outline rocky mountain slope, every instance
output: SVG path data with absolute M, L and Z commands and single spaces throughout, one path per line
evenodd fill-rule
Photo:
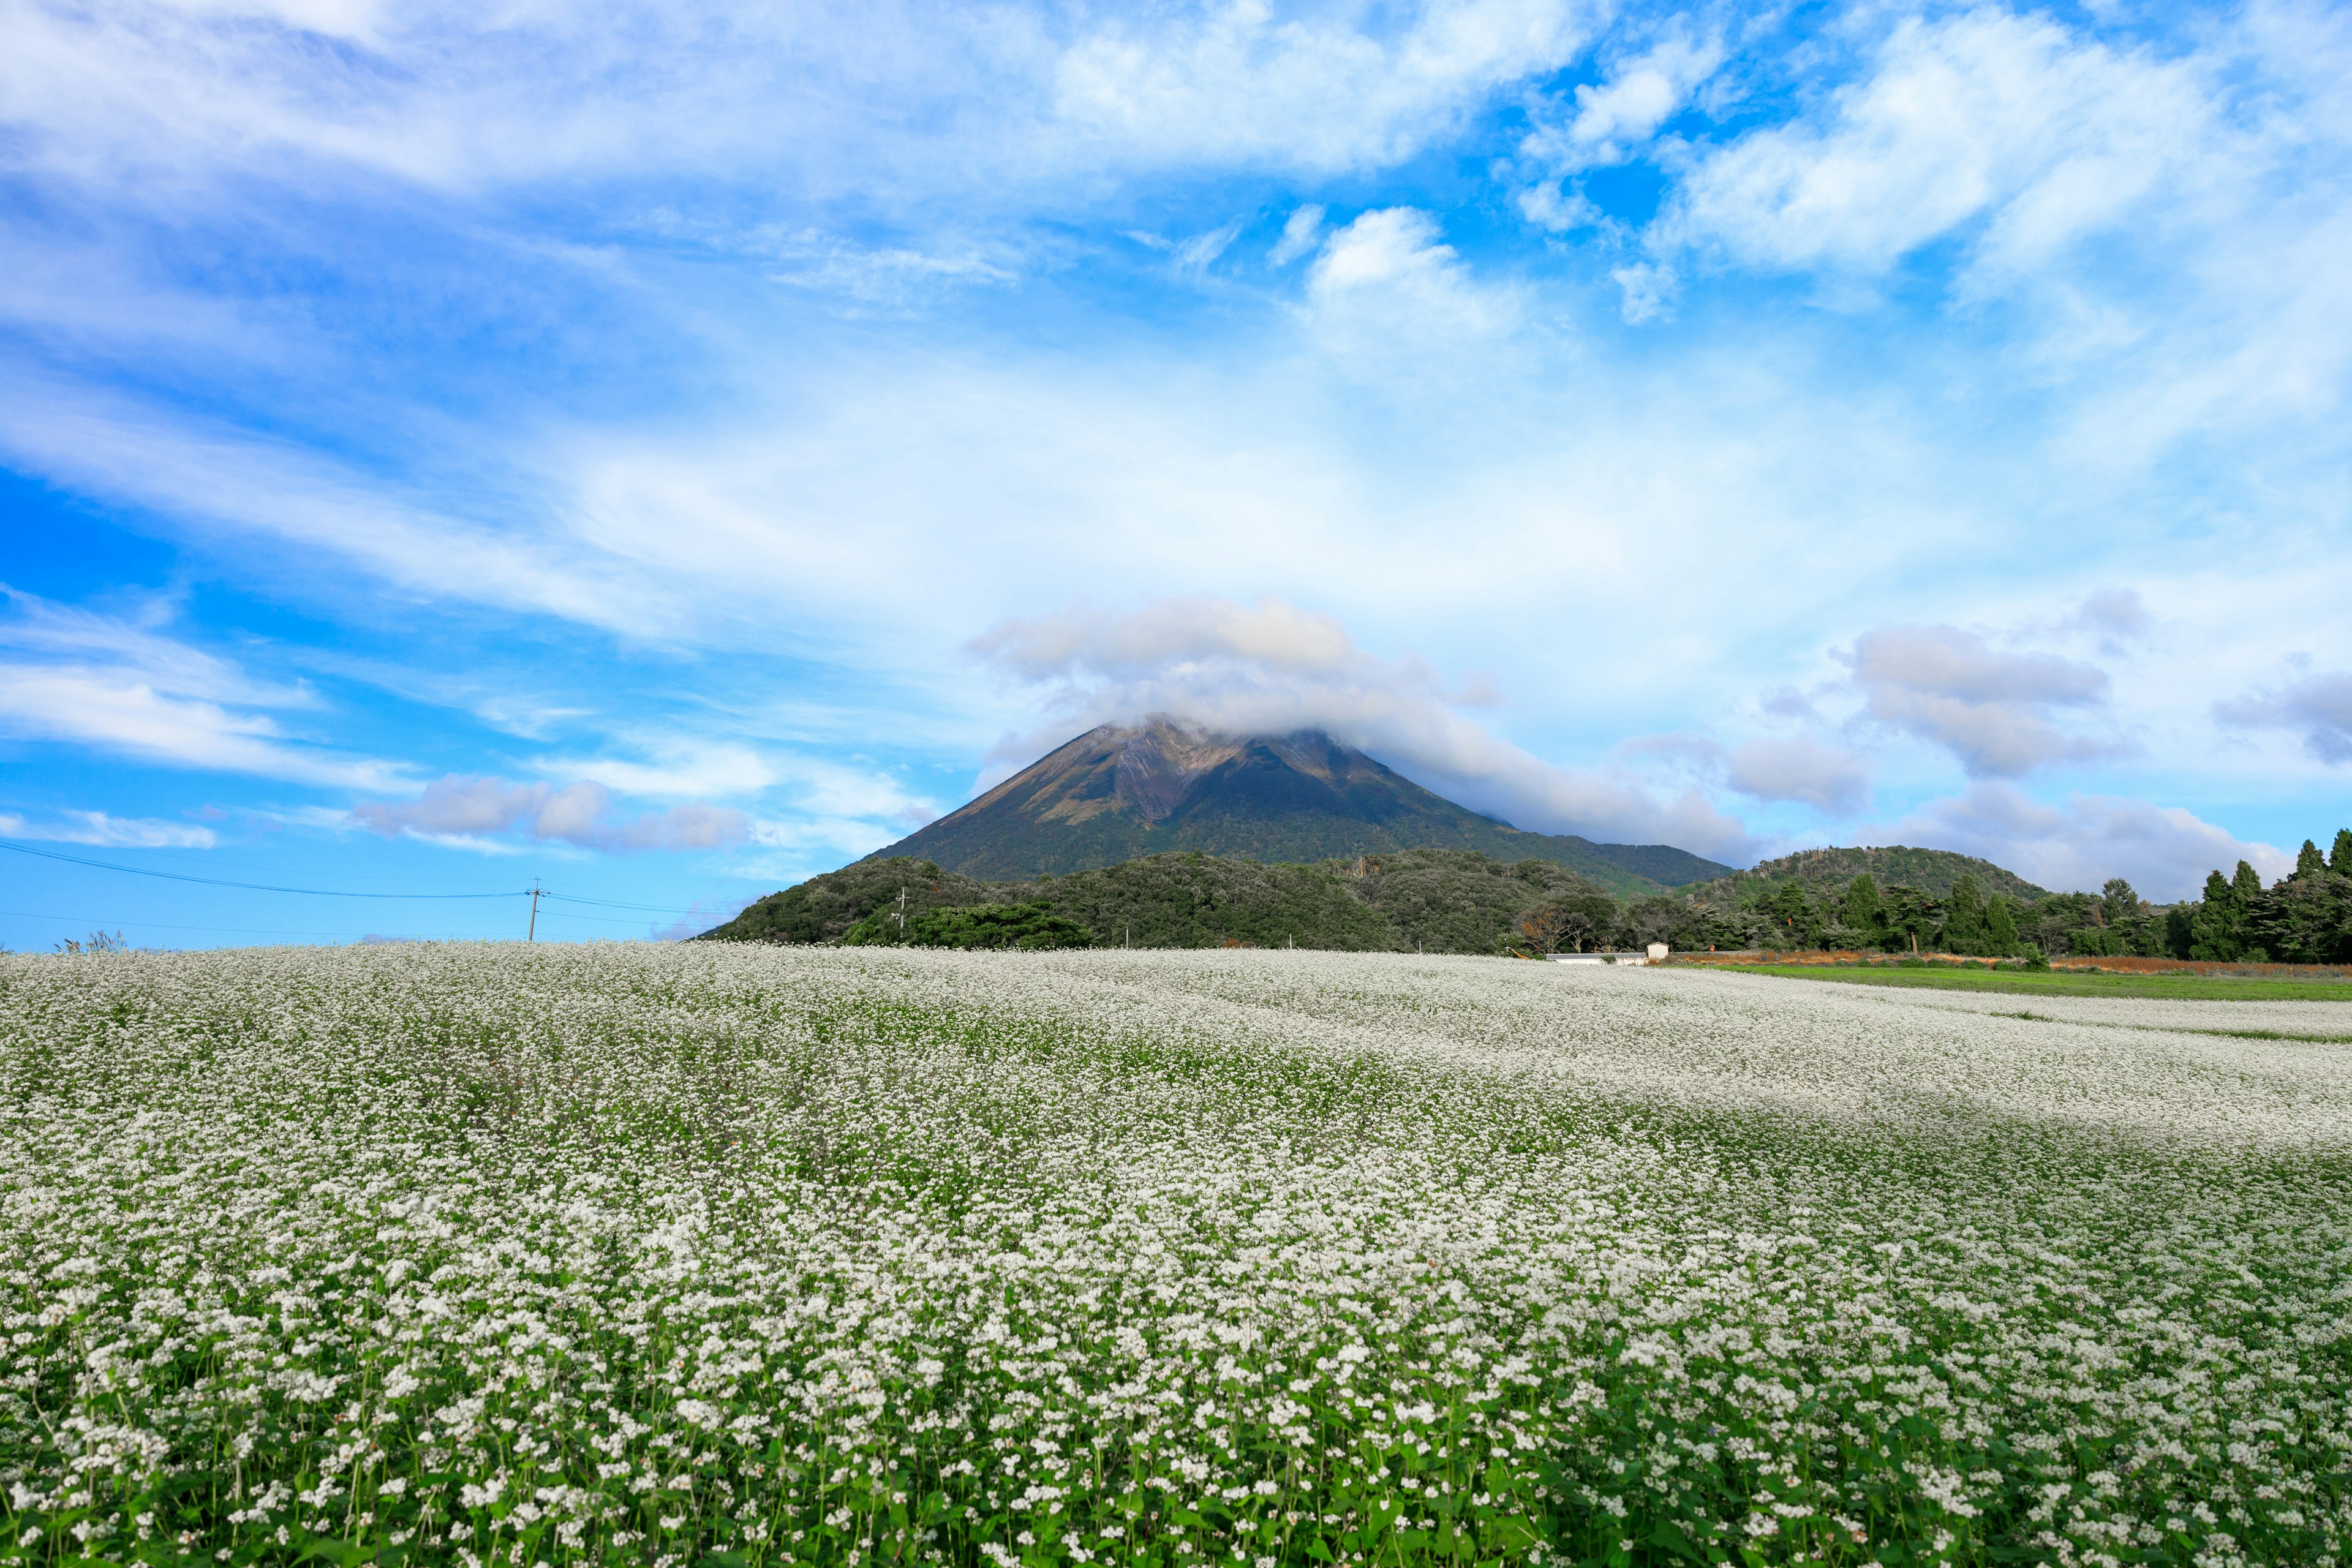
M 1303 863 L 1418 848 L 1468 849 L 1507 864 L 1533 857 L 1570 868 L 1624 898 L 1726 876 L 1732 868 L 1673 847 L 1599 844 L 1582 837 L 1524 832 L 1441 797 L 1317 730 L 1280 736 L 1223 737 L 1154 718 L 1136 726 L 1106 725 L 1077 737 L 969 804 L 870 858 L 929 860 L 950 872 L 997 882 L 1065 874 L 1175 850 L 1271 862 Z

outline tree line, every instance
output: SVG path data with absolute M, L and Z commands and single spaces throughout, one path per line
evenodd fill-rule
M 2331 858 L 2306 841 L 2294 873 L 2268 888 L 2249 864 L 2209 878 L 2202 900 L 2163 907 L 2147 902 L 2120 877 L 2095 893 L 1988 892 L 1983 879 L 1964 869 L 1939 892 L 1862 873 L 1839 885 L 1747 878 L 1627 900 L 1549 860 L 1497 861 L 1473 851 L 1419 849 L 1304 865 L 1173 852 L 1025 882 L 986 883 L 908 858 L 861 862 L 761 900 L 706 937 L 716 940 L 974 947 L 1206 947 L 1235 945 L 1459 953 L 1627 951 L 1663 942 L 1678 951 L 1833 949 L 1900 952 L 1932 951 L 1986 957 L 2134 955 L 2256 962 L 2352 963 L 2352 829 L 2337 834 Z
M 2161 906 L 2142 899 L 2125 878 L 2110 879 L 2098 893 L 2065 892 L 2026 898 L 1986 892 L 1976 877 L 1961 874 L 1941 896 L 1902 883 L 1882 887 L 1866 872 L 1839 889 L 1811 889 L 1796 880 L 1739 886 L 1731 900 L 1690 900 L 1681 917 L 1677 946 L 1946 952 L 1982 956 L 2141 956 L 2221 961 L 2326 963 L 2352 962 L 2352 829 L 2338 831 L 2329 856 L 2306 839 L 2294 872 L 2268 887 L 2252 865 L 2241 859 L 2232 876 L 2213 870 L 2200 900 Z

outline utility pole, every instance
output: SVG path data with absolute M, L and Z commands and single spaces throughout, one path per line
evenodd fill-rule
M 898 896 L 898 910 L 896 917 L 899 929 L 901 945 L 905 944 L 906 914 L 905 910 L 908 889 L 902 885 Z
M 542 892 L 536 879 L 530 890 L 531 905 L 529 929 L 527 934 L 527 942 L 535 942 L 535 931 L 536 913 Z

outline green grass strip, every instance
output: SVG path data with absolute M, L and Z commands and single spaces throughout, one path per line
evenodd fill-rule
M 1735 973 L 1858 984 L 2032 994 L 2240 1001 L 2325 1001 L 2352 1004 L 2352 982 L 2316 982 L 2179 975 L 2138 975 L 1923 969 L 1836 969 L 1822 965 L 1706 965 Z

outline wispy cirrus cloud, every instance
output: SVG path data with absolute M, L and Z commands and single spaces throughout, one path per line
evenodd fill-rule
M 1054 66 L 1055 128 L 1121 163 L 1259 165 L 1325 174 L 1379 168 L 1410 156 L 1449 132 L 1492 93 L 1570 62 L 1589 38 L 1595 12 L 1550 0 L 1460 0 L 1398 6 L 1393 27 L 1378 31 L 1349 13 L 1280 12 L 1266 5 L 1224 3 L 1174 7 L 1103 22 L 1070 42 Z
M 320 785 L 383 788 L 403 780 L 408 771 L 398 763 L 352 756 L 289 733 L 278 715 L 320 706 L 307 689 L 257 680 L 226 659 L 163 634 L 160 616 L 142 623 L 58 604 L 2 587 L 8 614 L 0 616 L 0 735 L 89 747 L 171 767 L 245 774 Z
M 99 811 L 64 809 L 47 820 L 0 812 L 0 837 L 113 847 L 152 848 L 211 848 L 219 842 L 215 831 L 203 826 L 146 818 L 116 817 Z

